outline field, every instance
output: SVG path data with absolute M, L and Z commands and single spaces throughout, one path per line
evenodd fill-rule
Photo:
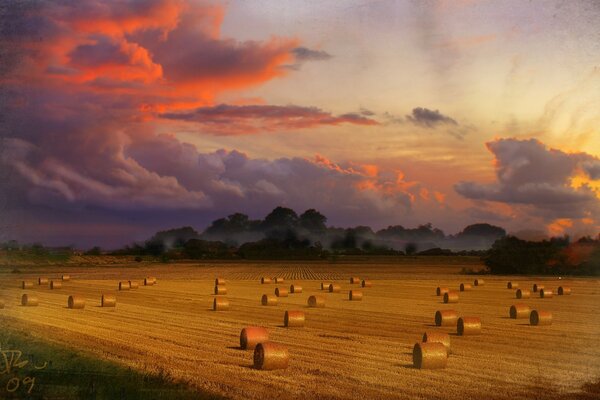
M 141 371 L 165 374 L 193 387 L 233 399 L 347 399 L 413 398 L 418 399 L 459 399 L 572 398 L 586 383 L 598 381 L 600 374 L 600 282 L 592 278 L 570 279 L 484 276 L 486 285 L 461 293 L 459 304 L 445 305 L 434 292 L 439 285 L 458 290 L 460 282 L 471 283 L 477 276 L 459 275 L 462 266 L 480 267 L 473 259 L 423 258 L 402 263 L 251 263 L 172 264 L 77 267 L 46 266 L 20 270 L 29 272 L 0 274 L 0 298 L 7 304 L 0 313 L 10 324 L 50 343 L 58 344 Z M 290 353 L 290 366 L 287 370 L 261 371 L 252 368 L 252 351 L 239 350 L 239 333 L 242 328 L 251 325 L 268 327 L 272 341 L 286 345 Z M 451 332 L 452 350 L 446 370 L 420 370 L 412 368 L 412 348 L 426 330 Z M 466 316 L 480 316 L 482 321 L 482 334 L 478 336 L 455 336 L 456 328 L 441 328 L 434 325 L 434 311 L 451 308 Z M 552 311 L 552 326 L 529 326 L 528 321 L 508 319 L 509 307 L 516 302 L 528 303 L 531 308 Z M 530 289 L 535 282 L 555 291 L 559 285 L 571 286 L 573 295 L 542 299 L 534 292 L 531 299 L 516 301 L 513 290 L 505 288 L 508 280 L 519 282 L 521 288 Z M 21 280 L 41 276 L 58 277 L 63 273 L 71 274 L 71 280 L 55 291 L 38 285 L 24 291 L 19 287 Z M 273 294 L 276 286 L 289 287 L 292 283 L 303 286 L 303 293 L 279 299 L 279 305 L 272 307 L 260 306 L 262 293 Z M 226 278 L 230 311 L 212 312 L 214 280 L 216 276 Z M 355 303 L 348 300 L 351 275 L 372 280 L 373 287 L 363 289 L 364 299 Z M 146 276 L 157 276 L 158 285 L 125 292 L 116 291 L 119 280 L 142 280 Z M 305 310 L 307 325 L 303 328 L 283 328 L 284 311 L 294 309 Z M 75 310 L 66 308 L 68 295 L 83 295 L 86 299 L 85 310 Z M 320 293 L 327 298 L 326 308 L 306 308 L 307 297 Z M 39 307 L 20 307 L 20 295 L 25 292 L 39 295 Z M 99 307 L 101 293 L 116 293 L 118 303 L 115 309 Z M 319 288 L 321 281 L 340 283 L 343 292 L 336 294 L 324 293 Z M 286 278 L 283 285 L 260 285 L 261 276 Z

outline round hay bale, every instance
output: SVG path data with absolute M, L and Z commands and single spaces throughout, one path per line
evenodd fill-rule
M 361 283 L 360 278 L 356 277 L 351 277 L 350 280 L 350 284 L 359 284 Z
M 214 289 L 214 294 L 217 295 L 226 295 L 227 293 L 227 288 L 224 286 L 215 286 Z
M 61 279 L 64 281 L 70 281 L 70 275 L 62 275 Z
M 225 298 L 214 298 L 213 305 L 213 311 L 225 311 L 229 310 L 229 303 L 227 299 Z
M 330 284 L 328 289 L 329 291 L 329 293 L 339 293 L 341 292 L 341 288 L 340 285 L 331 283 L 333 284 Z
M 24 306 L 38 306 L 39 302 L 39 301 L 38 297 L 33 295 L 27 294 L 23 294 L 21 298 L 21 304 Z
M 445 287 L 437 287 L 436 291 L 436 295 L 438 296 L 442 296 L 450 291 L 449 288 Z
M 474 282 L 474 286 L 483 286 L 485 283 L 483 279 L 475 279 Z
M 116 297 L 115 295 L 107 294 L 103 294 L 101 298 L 101 307 L 116 307 Z
M 279 287 L 275 289 L 275 295 L 278 297 L 288 297 L 288 292 L 287 288 L 279 288 Z
M 451 291 L 444 293 L 444 299 L 443 297 L 444 303 L 458 303 L 459 299 L 459 295 L 458 292 Z
M 519 286 L 519 284 L 515 282 L 508 282 L 507 284 L 507 288 L 510 289 L 517 289 Z
M 321 290 L 328 290 L 330 283 L 328 282 L 321 282 Z
M 529 290 L 525 289 L 517 289 L 516 292 L 516 298 L 519 299 L 526 299 L 530 298 L 531 294 L 531 293 Z
M 305 313 L 302 311 L 285 311 L 284 320 L 284 326 L 287 327 L 303 327 L 305 323 Z
M 513 319 L 529 318 L 531 312 L 530 308 L 527 304 L 519 303 L 514 305 L 513 304 L 510 308 L 509 313 L 510 318 Z
M 537 326 L 544 326 L 551 325 L 552 323 L 552 316 L 551 312 L 547 311 L 543 311 L 533 310 L 530 315 L 530 325 Z
M 364 288 L 368 287 L 372 287 L 372 282 L 368 280 L 362 280 L 361 285 Z
M 362 300 L 363 295 L 362 291 L 352 290 L 350 290 L 349 293 L 349 300 L 352 301 L 358 301 Z
M 261 299 L 261 304 L 264 306 L 276 306 L 278 303 L 278 299 L 276 296 L 272 295 L 263 294 L 262 298 Z
M 462 317 L 458 319 L 457 326 L 457 333 L 459 336 L 468 335 L 476 335 L 481 333 L 481 319 L 478 317 Z
M 151 277 L 146 277 L 144 280 L 144 285 L 147 286 L 153 286 L 155 283 L 155 279 Z
M 271 284 L 272 282 L 271 278 L 266 277 L 262 277 L 261 280 L 261 284 Z
M 533 285 L 533 291 L 534 293 L 540 291 L 542 289 L 544 289 L 544 285 L 534 284 Z
M 273 279 L 274 283 L 282 283 L 284 282 L 284 278 L 278 277 L 277 277 Z
M 292 284 L 290 287 L 290 293 L 294 294 L 298 294 L 302 293 L 302 289 L 303 290 L 301 286 L 295 285 Z
M 439 343 L 443 344 L 446 348 L 448 354 L 452 353 L 451 352 L 450 341 L 450 337 L 448 333 L 442 332 L 426 332 L 423 334 L 422 341 L 424 343 Z
M 444 344 L 435 342 L 427 342 L 423 343 L 416 343 L 413 348 L 413 364 L 415 368 L 422 369 L 440 369 L 446 367 L 448 358 L 447 350 Z
M 564 286 L 560 286 L 558 289 L 558 295 L 571 295 L 571 288 L 569 287 Z
M 118 285 L 118 290 L 122 291 L 126 290 L 130 290 L 130 285 L 128 281 L 120 281 Z
M 454 310 L 437 310 L 435 316 L 435 322 L 436 326 L 456 326 L 458 318 L 458 313 Z
M 240 347 L 243 349 L 254 349 L 259 343 L 268 342 L 269 338 L 269 334 L 266 328 L 262 327 L 250 326 L 242 329 L 240 336 Z
M 225 279 L 221 278 L 216 278 L 215 281 L 215 286 L 221 285 L 225 285 L 226 283 Z
M 33 282 L 29 281 L 22 281 L 21 286 L 22 289 L 28 289 L 33 288 L 34 284 Z
M 287 348 L 283 345 L 271 342 L 265 342 L 256 346 L 254 353 L 254 368 L 260 370 L 264 370 L 287 369 L 289 362 L 289 354 Z
M 45 285 L 49 283 L 49 279 L 48 278 L 44 278 L 40 277 L 39 279 L 38 277 L 38 285 Z
M 472 288 L 471 284 L 461 283 L 459 289 L 460 287 L 460 291 L 468 291 L 472 290 Z
M 139 283 L 136 281 L 128 281 L 130 289 L 138 289 L 139 287 Z
M 53 289 L 58 289 L 62 288 L 62 283 L 61 281 L 57 281 L 54 280 L 50 281 L 50 289 L 55 290 Z
M 540 292 L 540 298 L 551 298 L 553 297 L 553 293 L 551 290 L 545 289 L 540 289 L 539 294 Z
M 68 308 L 73 309 L 83 309 L 85 306 L 85 299 L 83 296 L 75 295 L 71 295 L 68 299 Z
M 325 298 L 322 296 L 320 296 L 313 295 L 309 297 L 307 302 L 309 307 L 318 308 L 324 308 L 325 306 Z

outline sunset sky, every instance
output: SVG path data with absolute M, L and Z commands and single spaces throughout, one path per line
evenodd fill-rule
M 429 222 L 452 235 L 470 223 L 489 222 L 525 237 L 569 234 L 575 236 L 600 233 L 600 4 L 596 1 L 442 1 L 299 1 L 295 0 L 209 1 L 69 1 L 21 2 L 2 11 L 0 128 L 2 133 L 2 240 L 110 248 L 145 239 L 157 230 L 190 225 L 201 231 L 214 219 L 239 211 L 258 219 L 280 204 L 300 212 L 313 207 L 325 214 L 333 226 L 369 225 L 376 229 L 396 224 L 412 227 Z

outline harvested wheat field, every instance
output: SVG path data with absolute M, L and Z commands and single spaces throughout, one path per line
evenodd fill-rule
M 5 303 L 2 316 L 13 325 L 35 337 L 62 344 L 146 372 L 163 371 L 189 385 L 234 399 L 311 399 L 372 399 L 395 398 L 424 399 L 477 399 L 554 398 L 575 393 L 587 382 L 596 382 L 600 376 L 600 346 L 595 345 L 600 334 L 600 281 L 589 278 L 568 279 L 485 276 L 485 284 L 461 293 L 459 303 L 445 304 L 435 291 L 438 286 L 455 288 L 472 278 L 458 274 L 464 264 L 433 257 L 426 262 L 384 263 L 230 263 L 87 267 L 38 267 L 29 274 L 0 274 L 1 296 Z M 252 326 L 267 327 L 270 341 L 283 345 L 289 351 L 289 367 L 268 371 L 254 369 L 253 351 L 238 348 L 241 329 Z M 511 319 L 507 311 L 515 302 L 515 289 L 507 289 L 507 280 L 528 288 L 535 282 L 554 292 L 561 286 L 571 287 L 571 296 L 520 299 L 533 310 L 543 310 L 552 313 L 552 325 L 532 327 L 527 319 Z M 412 349 L 425 332 L 449 332 L 452 348 L 445 369 L 417 369 L 413 367 Z M 456 325 L 437 327 L 434 318 L 437 310 L 454 309 L 459 315 L 481 318 L 481 334 L 473 336 L 456 336 Z M 300 285 L 303 291 L 279 298 L 277 306 L 265 307 L 260 303 L 266 287 L 260 283 L 263 276 L 283 277 L 286 285 Z M 22 281 L 33 281 L 36 276 L 58 277 L 67 272 L 72 279 L 64 282 L 62 290 L 50 290 L 45 286 L 22 289 Z M 230 308 L 225 312 L 213 312 L 215 281 L 217 277 L 227 281 L 227 301 Z M 141 280 L 148 276 L 156 276 L 160 284 L 131 291 L 118 291 L 118 281 Z M 289 309 L 305 312 L 305 326 L 290 329 L 283 325 L 283 316 Z M 349 290 L 358 288 L 349 279 L 356 276 L 372 281 L 372 287 L 361 288 L 363 301 L 349 301 Z M 85 299 L 85 309 L 74 310 L 65 307 L 69 295 Z M 38 307 L 21 307 L 20 302 L 23 293 L 35 294 L 39 301 Z M 327 300 L 325 308 L 308 308 L 307 299 L 312 295 L 322 296 Z M 99 307 L 102 293 L 116 295 L 117 307 Z M 319 289 L 322 280 L 341 286 L 340 294 Z

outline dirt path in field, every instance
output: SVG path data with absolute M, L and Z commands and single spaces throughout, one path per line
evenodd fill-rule
M 26 292 L 39 295 L 39 307 L 20 307 L 17 302 L 23 292 L 17 284 L 26 275 L 6 274 L 0 276 L 1 295 L 7 306 L 1 313 L 36 336 L 85 350 L 99 356 L 147 371 L 163 370 L 195 386 L 238 399 L 305 399 L 309 398 L 354 399 L 402 398 L 421 399 L 482 399 L 549 398 L 557 394 L 577 391 L 582 384 L 600 377 L 600 346 L 595 345 L 600 334 L 600 283 L 594 279 L 577 279 L 559 282 L 572 286 L 573 295 L 542 299 L 536 297 L 522 301 L 535 308 L 553 312 L 553 326 L 532 328 L 523 320 L 508 319 L 509 306 L 517 302 L 512 291 L 505 288 L 507 280 L 519 281 L 527 289 L 536 281 L 554 289 L 560 284 L 557 280 L 498 277 L 485 277 L 486 285 L 461 294 L 460 302 L 451 306 L 442 304 L 434 292 L 439 284 L 458 289 L 460 282 L 472 283 L 473 277 L 456 275 L 459 265 L 438 264 L 399 267 L 391 265 L 337 265 L 301 263 L 263 264 L 175 265 L 158 267 L 75 269 L 69 271 L 73 280 L 54 292 L 38 286 Z M 482 317 L 483 335 L 470 337 L 451 336 L 453 353 L 445 370 L 417 370 L 412 368 L 412 347 L 427 329 L 454 333 L 454 329 L 433 327 L 435 310 L 454 308 L 462 315 Z M 268 326 L 272 340 L 288 346 L 291 358 L 289 369 L 269 372 L 252 370 L 252 352 L 239 350 L 239 331 L 246 325 Z M 303 293 L 280 299 L 277 307 L 261 307 L 260 298 L 263 293 L 273 293 L 275 285 L 260 285 L 260 276 L 285 277 L 285 288 L 294 283 L 304 287 Z M 231 311 L 226 312 L 210 311 L 215 276 L 226 278 Z M 348 298 L 349 276 L 369 277 L 375 286 L 365 289 L 363 302 L 350 302 Z M 119 280 L 141 280 L 146 274 L 159 277 L 158 285 L 125 292 L 115 291 Z M 297 309 L 306 311 L 306 328 L 287 329 L 282 326 L 284 310 Z M 66 309 L 69 294 L 83 294 L 87 302 L 85 310 Z M 323 294 L 327 299 L 326 309 L 308 309 L 305 301 L 312 294 Z M 116 293 L 118 301 L 116 310 L 98 307 L 101 293 Z M 318 289 L 321 279 L 338 283 L 344 288 L 340 294 L 325 294 Z M 47 274 L 51 276 L 60 272 L 57 267 L 49 267 Z

